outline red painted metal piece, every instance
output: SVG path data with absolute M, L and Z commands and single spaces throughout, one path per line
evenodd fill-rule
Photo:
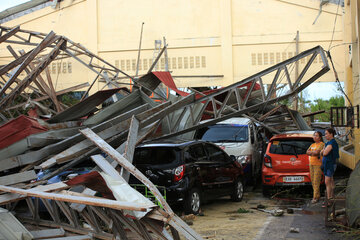
M 0 149 L 4 148 L 32 134 L 37 133 L 43 132 L 49 130 L 45 127 L 39 124 L 39 122 L 34 119 L 24 115 L 22 115 L 12 120 L 1 126 L 0 127 Z

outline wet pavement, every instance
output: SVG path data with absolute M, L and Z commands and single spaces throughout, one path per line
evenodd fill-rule
M 281 239 L 292 240 L 296 239 L 327 240 L 335 240 L 360 239 L 360 235 L 352 235 L 341 227 L 325 227 L 325 208 L 322 208 L 322 201 L 315 204 L 310 203 L 312 196 L 312 190 L 310 186 L 306 187 L 287 189 L 278 189 L 277 193 L 273 192 L 272 198 L 262 196 L 261 183 L 254 189 L 250 186 L 245 190 L 244 199 L 240 202 L 232 202 L 228 196 L 205 204 L 202 208 L 204 216 L 196 216 L 194 220 L 191 220 L 191 227 L 205 238 L 215 240 L 235 240 L 239 239 L 260 240 L 277 240 Z M 335 178 L 337 185 L 335 196 L 345 195 L 346 179 L 350 174 L 346 173 L 341 176 Z M 268 211 L 272 211 L 276 209 L 280 209 L 284 210 L 284 214 L 279 217 L 272 216 Z M 258 211 L 259 205 L 263 205 L 265 211 Z M 337 203 L 336 210 L 345 207 Z M 298 232 L 291 232 L 291 228 L 298 229 Z M 293 213 L 287 211 L 293 209 Z M 324 189 L 320 192 L 324 193 Z
M 284 239 L 288 240 L 299 239 L 324 240 L 336 240 L 340 239 L 344 240 L 349 239 L 360 239 L 360 236 L 356 235 L 352 235 L 348 232 L 344 232 L 339 222 L 336 228 L 334 227 L 325 227 L 325 213 L 326 209 L 322 207 L 322 204 L 324 197 L 317 203 L 311 205 L 311 195 L 312 189 L 295 189 L 296 194 L 293 193 L 285 194 L 285 198 L 281 199 L 282 195 L 278 196 L 278 200 L 277 204 L 281 210 L 281 208 L 294 208 L 294 214 L 286 214 L 281 217 L 269 217 L 255 239 L 258 240 L 275 240 Z M 349 169 L 341 169 L 335 176 L 336 187 L 335 192 L 336 197 L 344 196 L 346 187 L 346 180 L 349 175 Z M 344 203 L 338 203 L 336 205 L 336 209 L 340 209 L 345 207 Z M 291 229 L 295 229 L 299 232 L 292 232 Z M 300 198 L 295 198 L 300 196 Z
M 339 233 L 333 232 L 333 228 L 325 227 L 325 208 L 321 207 L 322 203 L 311 204 L 309 199 L 301 208 L 295 209 L 293 214 L 286 214 L 281 217 L 269 217 L 263 227 L 260 231 L 255 239 L 260 240 L 298 239 L 326 240 L 325 239 L 331 240 L 344 239 L 344 235 Z M 291 232 L 292 227 L 294 229 L 298 229 L 298 233 Z

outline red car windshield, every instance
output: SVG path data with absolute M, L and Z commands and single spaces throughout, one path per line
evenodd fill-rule
M 269 152 L 273 154 L 290 155 L 295 155 L 306 154 L 307 149 L 308 149 L 313 142 L 313 140 L 311 139 L 276 139 L 271 142 L 271 146 L 270 147 Z

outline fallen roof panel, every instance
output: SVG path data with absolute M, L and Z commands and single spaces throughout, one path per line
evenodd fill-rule
M 50 123 L 55 123 L 69 121 L 78 119 L 92 112 L 95 108 L 97 106 L 103 102 L 114 94 L 118 92 L 121 88 L 117 88 L 115 89 L 111 89 L 99 91 L 80 102 L 67 109 L 60 113 L 56 115 L 52 118 L 47 121 Z

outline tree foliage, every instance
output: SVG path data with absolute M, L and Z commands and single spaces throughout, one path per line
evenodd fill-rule
M 315 111 L 325 110 L 325 113 L 315 115 L 315 121 L 324 122 L 329 122 L 330 120 L 330 108 L 333 107 L 341 107 L 345 106 L 345 100 L 343 96 L 338 96 L 334 97 L 331 97 L 329 100 L 317 99 L 312 103 L 310 105 L 311 112 L 317 112 Z

